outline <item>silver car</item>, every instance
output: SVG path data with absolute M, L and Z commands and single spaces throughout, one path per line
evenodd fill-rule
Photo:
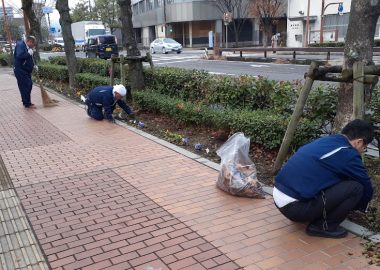
M 157 53 L 155 52 L 160 52 L 164 54 L 166 54 L 173 51 L 174 52 L 181 53 L 182 49 L 182 45 L 176 41 L 170 38 L 159 38 L 155 40 L 150 44 L 150 50 L 152 54 Z

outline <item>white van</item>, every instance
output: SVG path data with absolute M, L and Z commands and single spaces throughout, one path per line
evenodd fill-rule
M 63 48 L 64 46 L 64 42 L 63 38 L 55 38 L 54 40 L 54 44 L 57 44 L 62 46 Z

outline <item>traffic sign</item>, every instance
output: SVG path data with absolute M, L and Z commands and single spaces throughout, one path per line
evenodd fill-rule
M 44 6 L 43 8 L 42 6 L 42 10 L 44 14 L 54 13 L 53 12 L 53 8 L 48 6 Z
M 341 2 L 340 4 L 339 2 L 338 9 L 338 13 L 339 15 L 343 15 L 343 2 Z
M 49 29 L 51 33 L 56 33 L 56 28 L 54 27 L 50 27 L 50 29 Z

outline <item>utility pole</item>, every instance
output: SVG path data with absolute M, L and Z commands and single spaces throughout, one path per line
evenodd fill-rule
M 164 24 L 164 29 L 165 39 L 167 36 L 167 26 L 166 21 L 167 23 L 166 8 L 166 0 L 163 0 L 163 8 Z
M 309 37 L 310 33 L 309 35 L 310 23 L 310 0 L 308 0 L 307 9 L 307 19 L 306 23 L 305 40 L 305 47 L 308 47 L 309 45 Z
M 8 42 L 9 43 L 11 55 L 13 55 L 12 40 L 12 39 L 8 22 L 7 17 L 7 15 L 5 7 L 4 0 L 2 0 L 2 4 L 4 20 L 4 29 L 6 33 Z

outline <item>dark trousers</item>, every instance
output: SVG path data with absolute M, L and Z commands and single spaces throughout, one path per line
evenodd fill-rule
M 289 204 L 279 209 L 281 213 L 289 219 L 296 222 L 309 222 L 321 227 L 323 227 L 324 222 L 327 222 L 327 229 L 331 230 L 335 230 L 337 227 L 357 205 L 361 198 L 363 193 L 363 186 L 359 183 L 355 181 L 342 181 L 335 185 L 328 188 L 322 192 L 314 199 L 307 201 L 297 201 Z M 324 215 L 324 210 L 325 212 L 325 218 Z
M 18 86 L 21 96 L 22 102 L 25 107 L 29 107 L 32 104 L 31 101 L 32 81 L 31 74 L 28 73 L 22 70 L 15 69 L 14 71 Z
M 88 101 L 86 101 L 87 109 L 87 113 L 90 117 L 100 121 L 104 119 L 103 108 L 102 106 L 98 106 Z

